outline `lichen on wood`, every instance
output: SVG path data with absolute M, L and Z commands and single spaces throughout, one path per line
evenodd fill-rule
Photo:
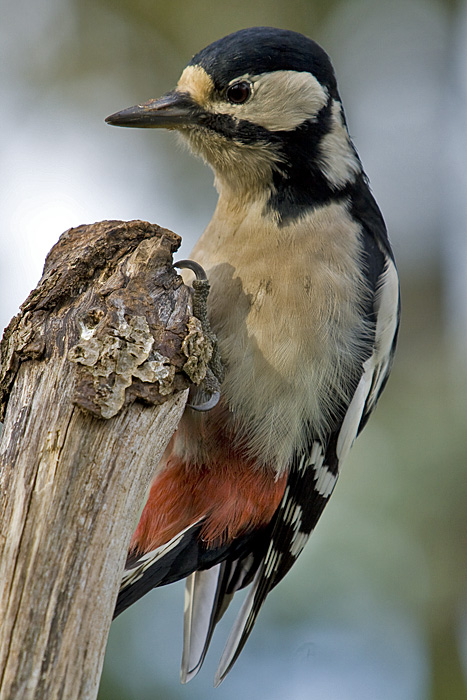
M 126 223 L 109 221 L 87 227 L 72 228 L 62 236 L 47 258 L 42 279 L 23 305 L 20 314 L 13 319 L 5 334 L 0 350 L 2 365 L 0 377 L 0 404 L 4 409 L 12 382 L 21 362 L 30 359 L 48 359 L 51 355 L 50 345 L 64 342 L 53 331 L 62 322 L 68 348 L 68 359 L 76 365 L 75 404 L 103 418 L 113 417 L 125 404 L 137 400 L 152 404 L 161 403 L 170 395 L 204 379 L 212 350 L 211 340 L 204 336 L 202 326 L 198 323 L 195 343 L 192 326 L 197 322 L 191 314 L 191 292 L 172 267 L 171 254 L 179 247 L 180 237 L 165 229 L 140 221 Z M 54 323 L 45 313 L 54 309 Z M 125 240 L 126 252 L 122 257 L 121 244 Z M 186 353 L 187 343 L 191 348 L 188 358 Z M 80 306 L 73 312 L 78 297 Z

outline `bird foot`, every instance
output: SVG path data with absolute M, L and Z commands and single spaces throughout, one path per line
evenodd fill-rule
M 174 263 L 174 267 L 191 270 L 196 277 L 192 284 L 193 314 L 201 323 L 205 336 L 211 341 L 213 349 L 212 355 L 207 368 L 206 376 L 200 386 L 190 390 L 190 398 L 187 406 L 197 411 L 209 411 L 217 405 L 220 399 L 220 388 L 225 373 L 218 346 L 217 338 L 212 331 L 208 317 L 207 306 L 207 301 L 210 289 L 210 285 L 205 271 L 199 263 L 191 260 L 182 260 Z

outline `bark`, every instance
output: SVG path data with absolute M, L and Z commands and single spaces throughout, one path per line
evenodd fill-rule
M 179 421 L 191 381 L 201 382 L 211 350 L 200 324 L 191 314 L 191 292 L 172 268 L 172 255 L 181 241 L 174 233 L 139 220 L 127 223 L 111 221 L 68 230 L 48 255 L 41 281 L 6 330 L 1 346 L 0 395 L 4 425 L 0 446 L 0 695 L 1 700 L 96 698 L 108 632 L 129 541 L 154 470 Z

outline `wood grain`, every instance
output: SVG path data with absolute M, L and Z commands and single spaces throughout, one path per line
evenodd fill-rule
M 5 418 L 0 448 L 0 699 L 5 700 L 92 700 L 97 694 L 107 636 L 129 541 L 154 470 L 182 414 L 191 381 L 183 367 L 191 362 L 185 347 L 201 347 L 203 343 L 186 342 L 191 312 L 191 292 L 172 268 L 172 255 L 181 241 L 174 233 L 142 221 L 122 222 L 111 221 L 67 230 L 48 256 L 41 281 L 6 330 L 1 347 L 0 400 Z

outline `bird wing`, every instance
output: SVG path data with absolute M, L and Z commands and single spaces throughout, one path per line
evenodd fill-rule
M 242 650 L 254 625 L 260 610 L 269 592 L 282 579 L 298 558 L 314 528 L 334 488 L 338 475 L 338 461 L 335 454 L 336 438 L 334 434 L 326 451 L 318 441 L 313 442 L 310 454 L 296 458 L 290 472 L 286 488 L 280 505 L 274 517 L 266 551 L 256 570 L 252 585 L 234 624 L 219 665 L 215 680 L 215 685 L 219 684 L 232 667 Z
M 155 587 L 173 582 L 189 575 L 198 565 L 198 551 L 193 546 L 200 529 L 200 521 L 198 521 L 183 530 L 168 542 L 157 548 L 141 555 L 129 555 L 126 562 L 114 613 L 114 619 L 130 606 Z

